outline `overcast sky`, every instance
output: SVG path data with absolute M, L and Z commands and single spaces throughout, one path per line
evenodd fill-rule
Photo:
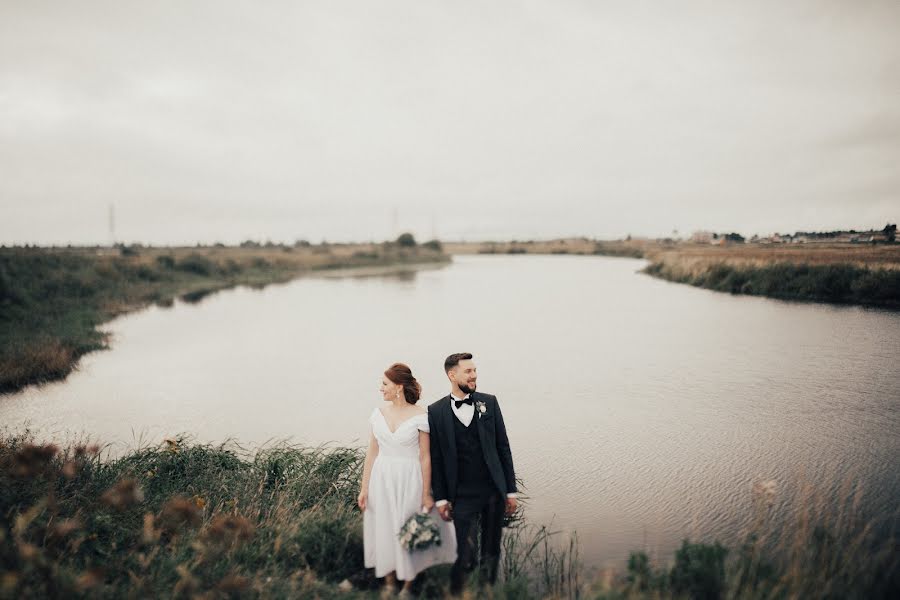
M 0 243 L 108 243 L 110 206 L 114 204 L 117 240 L 150 243 L 238 242 L 244 239 L 382 240 L 409 229 L 422 238 L 456 239 L 653 236 L 704 229 L 752 234 L 801 229 L 879 228 L 900 218 L 900 6 L 897 0 L 596 1 L 326 0 L 319 2 L 158 1 L 58 2 L 0 0 Z

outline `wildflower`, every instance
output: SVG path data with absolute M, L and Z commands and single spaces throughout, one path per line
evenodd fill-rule
M 48 537 L 48 541 L 58 541 L 67 537 L 72 533 L 82 528 L 82 522 L 76 518 L 72 518 L 70 519 L 63 519 L 56 522 L 47 532 Z
M 108 506 L 117 510 L 121 511 L 135 504 L 142 502 L 144 498 L 143 492 L 137 481 L 132 478 L 127 478 L 121 480 L 101 495 L 101 501 Z
M 13 458 L 12 465 L 10 471 L 14 477 L 29 478 L 44 473 L 49 466 L 52 459 L 58 451 L 58 447 L 52 444 L 40 445 L 27 444 L 18 451 Z
M 154 515 L 148 512 L 144 514 L 143 523 L 142 538 L 145 543 L 155 543 L 160 538 L 160 532 L 155 528 L 154 521 Z
M 61 471 L 63 475 L 66 479 L 73 479 L 77 473 L 78 466 L 76 462 L 72 460 L 68 460 L 64 465 Z
M 11 571 L 6 571 L 0 578 L 0 591 L 7 592 L 12 592 L 17 586 L 21 577 L 17 572 Z
M 96 456 L 100 451 L 99 445 L 94 444 L 90 445 L 80 445 L 75 447 L 74 452 L 75 458 L 82 460 L 90 456 Z
M 195 503 L 188 499 L 183 497 L 175 497 L 166 502 L 162 509 L 159 520 L 161 528 L 170 532 L 174 532 L 184 527 L 195 527 L 199 525 L 202 519 L 200 512 Z
M 43 511 L 47 504 L 47 500 L 45 499 L 40 501 L 15 517 L 13 529 L 13 534 L 18 537 L 23 535 L 29 526 Z
M 754 483 L 752 493 L 755 500 L 770 507 L 774 504 L 774 502 L 777 490 L 777 484 L 776 480 L 767 480 L 765 481 L 758 481 Z
M 250 584 L 250 580 L 247 578 L 239 575 L 231 574 L 226 576 L 216 585 L 217 589 L 227 595 L 238 594 L 242 592 L 248 588 Z
M 103 581 L 104 577 L 103 570 L 95 568 L 82 573 L 76 580 L 75 585 L 78 591 L 83 592 L 97 586 Z
M 205 508 L 207 501 L 203 498 L 198 495 L 195 495 L 192 499 L 197 507 L 201 509 Z
M 203 537 L 205 541 L 212 544 L 226 547 L 230 547 L 238 545 L 251 539 L 255 534 L 255 528 L 251 522 L 244 517 L 237 515 L 220 515 L 214 518 L 205 532 Z
M 183 564 L 176 566 L 176 571 L 180 577 L 173 590 L 176 596 L 190 595 L 198 589 L 200 582 L 197 578 L 192 575 L 188 567 Z
M 32 544 L 23 542 L 18 544 L 19 550 L 19 554 L 23 561 L 28 562 L 32 561 L 37 559 L 40 554 L 40 551 L 38 547 Z

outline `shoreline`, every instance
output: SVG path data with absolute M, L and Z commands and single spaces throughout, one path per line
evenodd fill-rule
M 533 242 L 491 242 L 444 244 L 447 251 L 453 254 L 502 255 L 568 255 L 601 256 L 643 259 L 649 262 L 640 272 L 652 277 L 720 292 L 794 301 L 883 308 L 900 311 L 900 244 L 739 244 L 716 246 L 700 244 L 643 240 L 625 241 L 600 241 L 578 238 Z
M 307 276 L 344 277 L 406 274 L 424 268 L 447 265 L 452 259 L 437 246 L 388 244 L 337 244 L 329 245 L 229 247 L 221 246 L 198 247 L 38 248 L 24 247 L 0 248 L 0 396 L 20 391 L 29 386 L 63 380 L 75 369 L 84 354 L 109 347 L 107 336 L 100 328 L 115 317 L 154 305 L 170 307 L 176 299 L 193 304 L 222 290 L 243 286 L 259 288 Z
M 706 264 L 699 267 L 685 268 L 662 261 L 655 261 L 646 266 L 641 272 L 650 276 L 670 282 L 684 284 L 713 291 L 788 301 L 900 310 L 900 271 L 889 269 L 872 269 L 845 263 L 830 265 L 811 265 L 780 262 L 762 266 L 741 266 L 720 262 Z
M 441 268 L 452 261 L 452 255 L 573 255 L 639 258 L 649 262 L 640 272 L 653 277 L 715 291 L 793 301 L 900 310 L 900 245 L 833 244 L 773 245 L 739 244 L 724 246 L 648 241 L 598 241 L 583 238 L 534 242 L 453 243 L 404 246 L 397 243 L 230 247 L 220 246 L 172 248 L 161 247 L 71 248 L 0 248 L 0 396 L 46 382 L 64 380 L 87 352 L 109 348 L 107 336 L 98 328 L 115 317 L 153 304 L 170 307 L 176 298 L 193 304 L 219 291 L 240 286 L 263 287 L 307 276 L 331 278 L 343 277 L 406 276 L 420 269 Z
M 0 540 L 0 598 L 186 596 L 292 598 L 375 598 L 381 584 L 363 564 L 362 515 L 355 505 L 365 451 L 354 447 L 311 447 L 284 443 L 250 450 L 233 441 L 226 444 L 196 444 L 177 437 L 110 459 L 96 446 L 60 447 L 25 433 L 0 435 Z M 488 593 L 496 598 L 640 598 L 816 596 L 815 591 L 829 588 L 836 597 L 889 598 L 898 588 L 895 537 L 879 535 L 874 524 L 897 516 L 885 515 L 872 522 L 856 521 L 851 492 L 832 501 L 830 494 L 812 487 L 796 507 L 797 520 L 786 528 L 768 517 L 781 491 L 774 482 L 761 481 L 750 491 L 752 526 L 735 540 L 684 540 L 671 558 L 651 560 L 645 550 L 631 550 L 616 567 L 595 570 L 581 563 L 577 532 L 562 535 L 526 520 L 527 498 L 504 535 L 501 579 Z M 446 597 L 449 564 L 426 569 L 414 582 L 417 597 Z
M 377 277 L 408 274 L 431 270 L 439 270 L 452 263 L 452 257 L 449 261 L 410 263 L 377 266 L 349 267 L 337 267 L 325 269 L 318 269 L 304 275 L 307 277 L 332 279 Z

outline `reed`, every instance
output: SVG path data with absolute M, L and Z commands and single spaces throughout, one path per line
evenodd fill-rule
M 118 598 L 143 597 L 238 598 L 365 598 L 378 596 L 378 582 L 362 564 L 361 516 L 355 505 L 363 453 L 355 448 L 305 447 L 281 443 L 250 451 L 232 442 L 217 445 L 192 443 L 182 436 L 111 459 L 100 447 L 81 444 L 65 448 L 38 442 L 27 433 L 0 437 L 0 598 Z M 787 529 L 771 521 L 776 490 L 771 482 L 761 482 L 754 490 L 752 514 L 743 543 L 735 549 L 685 540 L 669 565 L 654 565 L 643 552 L 634 552 L 624 568 L 587 576 L 580 562 L 577 535 L 565 535 L 516 517 L 504 536 L 500 582 L 486 589 L 471 588 L 470 598 L 892 598 L 900 589 L 895 514 L 879 522 L 862 519 L 860 491 L 847 484 L 836 497 L 807 486 L 801 490 L 797 523 Z M 445 597 L 448 566 L 430 568 L 417 581 L 414 592 L 421 597 Z
M 5 438 L 0 445 L 0 543 L 3 572 L 0 576 L 0 594 L 3 598 L 196 596 L 223 597 L 347 597 L 334 585 L 348 577 L 363 590 L 372 584 L 362 567 L 361 518 L 354 506 L 362 456 L 356 449 L 303 448 L 284 444 L 250 453 L 233 444 L 217 445 L 190 444 L 185 438 L 172 439 L 158 447 L 141 448 L 115 460 L 102 460 L 99 449 L 82 446 L 62 450 L 18 436 Z
M 751 495 L 750 518 L 735 547 L 728 548 L 718 543 L 698 543 L 685 539 L 670 563 L 654 566 L 645 552 L 633 552 L 629 558 L 627 572 L 609 573 L 593 582 L 588 597 L 603 598 L 718 599 L 729 600 L 790 598 L 845 599 L 889 599 L 900 595 L 900 560 L 897 526 L 900 521 L 900 511 L 876 517 L 865 517 L 861 509 L 863 493 L 855 478 L 849 477 L 838 486 L 801 482 L 790 499 L 780 499 L 775 480 L 755 482 Z M 773 518 L 778 502 L 792 507 L 793 520 L 777 521 Z

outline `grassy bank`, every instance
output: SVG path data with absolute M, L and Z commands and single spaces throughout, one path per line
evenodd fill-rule
M 782 263 L 757 266 L 744 266 L 725 263 L 697 264 L 686 265 L 678 261 L 652 262 L 644 271 L 648 274 L 671 281 L 688 284 L 717 291 L 739 294 L 755 295 L 781 299 L 875 306 L 895 309 L 900 308 L 900 270 L 884 269 L 874 269 L 847 264 L 817 265 Z
M 581 238 L 534 242 L 519 242 L 446 244 L 449 252 L 459 254 L 547 254 L 596 255 L 647 259 L 649 263 L 644 272 L 655 277 L 717 291 L 792 300 L 875 306 L 895 309 L 900 308 L 900 244 L 738 244 L 718 246 L 680 242 L 662 242 L 647 240 L 613 241 L 596 241 Z
M 139 449 L 115 460 L 100 460 L 95 448 L 77 447 L 61 450 L 54 446 L 34 444 L 27 435 L 0 438 L 0 598 L 121 598 L 136 597 L 247 598 L 375 598 L 378 583 L 362 564 L 361 515 L 354 507 L 363 455 L 358 449 L 313 449 L 281 445 L 250 453 L 233 446 L 199 445 L 173 439 L 156 448 Z M 665 566 L 652 564 L 643 552 L 635 552 L 621 568 L 588 577 L 579 564 L 576 539 L 560 540 L 543 527 L 530 527 L 519 521 L 505 534 L 501 582 L 481 595 L 500 598 L 888 598 L 899 589 L 896 542 L 874 542 L 871 525 L 854 521 L 852 512 L 838 514 L 812 502 L 791 543 L 780 551 L 766 544 L 766 517 L 772 491 L 763 485 L 756 497 L 758 524 L 741 547 L 730 550 L 718 544 L 685 543 Z M 422 597 L 443 597 L 448 573 L 444 566 L 431 569 L 417 581 L 415 592 Z
M 365 267 L 448 261 L 439 246 L 392 244 L 349 245 L 163 248 L 126 247 L 120 248 L 0 248 L 0 393 L 18 390 L 27 385 L 64 378 L 85 353 L 106 347 L 106 338 L 97 327 L 117 315 L 152 304 L 171 305 L 175 298 L 194 303 L 219 290 L 240 285 L 259 287 L 288 280 L 312 271 L 350 267 Z
M 755 295 L 781 299 L 900 308 L 900 245 L 829 244 L 783 245 L 752 245 L 714 246 L 691 244 L 679 244 L 647 249 L 646 256 L 650 261 L 644 272 L 667 280 L 729 293 Z

